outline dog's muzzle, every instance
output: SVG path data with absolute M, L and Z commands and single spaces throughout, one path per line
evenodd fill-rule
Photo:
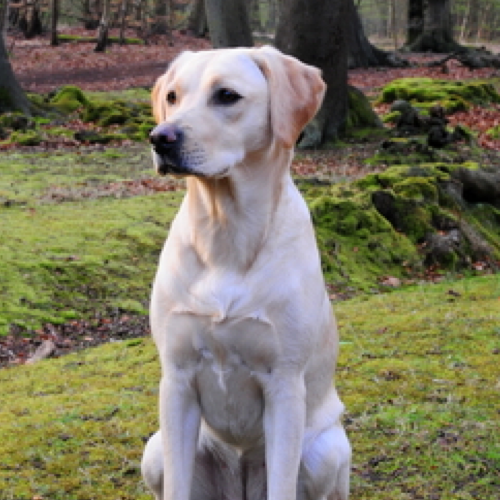
M 174 174 L 186 175 L 192 173 L 189 168 L 183 165 L 181 154 L 181 148 L 183 140 L 183 131 L 174 125 L 166 123 L 162 123 L 154 128 L 150 134 L 150 139 L 153 149 L 157 156 L 156 161 L 156 166 L 159 174 L 164 175 L 171 173 Z

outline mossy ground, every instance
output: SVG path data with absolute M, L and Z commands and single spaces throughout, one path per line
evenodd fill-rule
M 336 383 L 346 407 L 345 423 L 353 446 L 352 498 L 370 500 L 435 498 L 497 500 L 499 487 L 500 450 L 498 440 L 498 357 L 500 353 L 500 278 L 496 275 L 453 282 L 418 286 L 396 293 L 358 297 L 335 306 L 341 334 L 341 349 Z M 36 497 L 53 500 L 145 500 L 150 498 L 140 480 L 139 465 L 144 441 L 157 427 L 157 395 L 159 367 L 156 351 L 148 338 L 110 344 L 34 365 L 0 371 L 0 432 L 0 500 L 29 500 Z
M 412 273 L 419 257 L 412 239 L 397 231 L 373 209 L 369 195 L 375 190 L 387 190 L 418 203 L 435 204 L 439 197 L 429 177 L 415 176 L 411 182 L 392 169 L 357 182 L 335 186 L 301 185 L 312 210 L 328 283 L 372 292 L 336 306 L 343 343 L 336 383 L 347 406 L 346 423 L 354 449 L 352 498 L 372 500 L 434 498 L 495 500 L 499 487 L 500 452 L 496 438 L 498 415 L 498 360 L 500 345 L 500 283 L 498 275 L 406 289 L 390 294 L 377 294 L 380 276 Z M 97 152 L 81 151 L 72 153 L 2 154 L 0 161 L 0 252 L 2 263 L 0 331 L 5 334 L 13 322 L 32 330 L 49 321 L 59 322 L 107 308 L 145 312 L 159 251 L 182 193 L 159 193 L 121 199 L 117 196 L 94 196 L 112 183 L 151 176 L 151 160 L 146 146 Z M 158 360 L 150 339 L 120 342 L 34 365 L 0 371 L 0 500 L 29 500 L 39 496 L 45 500 L 150 499 L 140 480 L 138 467 L 144 439 L 157 427 Z M 149 94 L 140 90 L 128 96 L 114 95 L 113 100 L 145 104 Z M 461 164 L 458 153 L 443 151 L 430 161 Z M 103 95 L 92 98 L 93 107 L 81 102 L 75 113 L 95 111 L 107 98 Z M 417 156 L 410 163 L 404 151 L 397 161 L 413 167 L 430 159 Z M 488 207 L 475 207 L 477 215 L 495 224 Z M 374 158 L 374 165 L 391 164 L 396 155 L 387 153 L 384 159 Z M 36 130 L 45 135 L 44 124 L 38 120 Z
M 482 255 L 483 245 L 475 246 L 477 240 L 484 240 L 490 249 L 490 262 L 494 269 L 500 261 L 500 211 L 489 204 L 467 204 L 463 207 L 447 193 L 447 186 L 453 183 L 452 174 L 459 168 L 476 170 L 477 163 L 451 164 L 435 162 L 392 166 L 380 173 L 373 173 L 351 183 L 320 186 L 301 184 L 301 188 L 310 206 L 322 260 L 323 269 L 327 282 L 334 290 L 347 291 L 371 291 L 379 289 L 386 276 L 394 276 L 404 280 L 414 280 L 424 276 L 428 266 L 438 264 L 442 273 L 457 274 L 468 268 L 471 272 L 471 264 L 486 257 Z M 434 234 L 442 234 L 448 230 L 462 227 L 467 224 L 464 234 L 471 235 L 463 238 L 455 250 L 443 256 L 439 262 L 432 261 L 425 243 Z M 376 202 L 383 197 L 385 202 Z
M 2 259 L 0 334 L 6 334 L 13 324 L 32 331 L 47 322 L 60 323 L 72 318 L 116 308 L 126 311 L 145 312 L 158 255 L 182 194 L 178 192 L 153 194 L 122 199 L 119 191 L 115 197 L 108 187 L 132 179 L 148 179 L 153 175 L 148 147 L 142 145 L 128 150 L 109 149 L 104 152 L 4 154 L 0 162 L 0 252 Z M 439 230 L 432 226 L 436 217 L 457 218 L 453 207 L 442 207 L 438 183 L 448 177 L 453 167 L 440 163 L 420 167 L 396 166 L 355 182 L 321 186 L 302 182 L 301 188 L 311 208 L 326 279 L 333 292 L 347 293 L 372 292 L 385 288 L 384 279 L 390 275 L 409 281 L 423 279 L 425 255 L 417 247 L 427 232 Z M 487 204 L 469 210 L 463 217 L 499 252 L 498 212 Z M 375 208 L 372 197 L 374 192 L 385 192 L 393 196 L 401 214 L 409 214 L 391 223 Z M 462 271 L 453 259 L 449 266 L 443 268 L 443 273 L 457 274 Z
M 500 97 L 493 84 L 487 81 L 452 81 L 427 78 L 402 78 L 391 82 L 383 88 L 378 102 L 391 103 L 399 99 L 408 101 L 414 106 L 426 111 L 432 106 L 441 105 L 449 115 L 457 111 L 465 111 L 473 104 L 485 105 L 500 102 Z
M 403 235 L 396 232 L 391 225 L 375 208 L 370 199 L 370 194 L 356 188 L 351 185 L 326 188 L 312 188 L 306 192 L 306 198 L 309 200 L 324 272 L 327 283 L 337 291 L 348 292 L 370 291 L 378 288 L 378 281 L 388 275 L 402 276 L 406 274 L 408 278 L 419 264 L 419 259 L 415 248 Z
M 2 116 L 0 122 L 3 127 L 3 141 L 0 141 L 0 147 L 6 148 L 10 145 L 33 146 L 58 143 L 57 138 L 65 138 L 64 144 L 68 144 L 67 139 L 74 139 L 74 145 L 81 143 L 92 143 L 105 144 L 122 140 L 144 141 L 155 124 L 151 115 L 150 91 L 146 89 L 133 89 L 117 92 L 84 92 L 76 86 L 68 85 L 46 95 L 33 94 L 29 95 L 36 119 L 29 121 L 29 126 L 18 127 L 12 126 L 10 116 Z
M 0 252 L 2 263 L 2 277 L 0 285 L 0 334 L 6 334 L 12 324 L 28 329 L 35 329 L 45 322 L 61 323 L 75 317 L 116 308 L 126 311 L 146 312 L 151 282 L 153 278 L 158 255 L 181 196 L 177 191 L 130 197 L 122 199 L 110 196 L 93 199 L 92 192 L 96 193 L 111 182 L 153 175 L 147 148 L 142 148 L 133 153 L 129 151 L 128 156 L 112 149 L 106 153 L 29 155 L 3 155 L 0 164 Z M 65 202 L 55 203 L 51 193 L 65 194 Z M 89 192 L 89 199 L 77 197 L 78 189 Z

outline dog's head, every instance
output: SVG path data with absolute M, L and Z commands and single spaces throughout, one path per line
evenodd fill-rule
M 265 47 L 258 49 L 228 49 L 200 52 L 185 52 L 175 59 L 165 74 L 158 79 L 152 91 L 153 113 L 158 124 L 151 133 L 154 161 L 159 174 L 196 175 L 206 177 L 226 177 L 233 167 L 244 162 L 246 158 L 267 148 L 273 144 L 286 149 L 292 148 L 305 125 L 312 119 L 321 104 L 325 89 L 319 70 L 305 64 L 270 47 Z

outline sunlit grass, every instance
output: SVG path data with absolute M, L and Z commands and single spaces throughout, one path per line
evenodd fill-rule
M 347 408 L 345 420 L 354 451 L 352 481 L 352 498 L 373 500 L 435 498 L 497 500 L 499 487 L 500 451 L 498 439 L 500 334 L 500 276 L 490 276 L 437 285 L 423 285 L 395 293 L 359 297 L 335 306 L 341 333 L 341 352 L 336 384 Z M 144 440 L 157 426 L 157 390 L 159 371 L 156 352 L 149 338 L 110 344 L 34 365 L 0 370 L 0 500 L 23 500 L 39 496 L 52 500 L 145 500 L 148 496 L 140 479 L 139 464 Z

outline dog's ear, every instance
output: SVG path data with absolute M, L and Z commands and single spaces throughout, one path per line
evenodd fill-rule
M 326 90 L 326 85 L 321 77 L 321 72 L 318 68 L 304 64 L 296 58 L 288 56 L 269 46 L 253 50 L 252 56 L 262 71 L 268 82 L 270 94 L 270 115 L 272 131 L 285 148 L 293 148 L 302 130 L 316 114 L 320 107 Z
M 167 88 L 175 77 L 177 67 L 182 59 L 186 59 L 193 53 L 190 51 L 184 51 L 170 63 L 165 73 L 158 78 L 152 89 L 151 96 L 153 116 L 158 124 L 166 119 L 167 105 L 166 99 L 167 93 Z
M 164 88 L 166 84 L 167 77 L 168 71 L 167 73 L 159 77 L 153 87 L 151 94 L 152 111 L 156 122 L 159 124 L 165 119 L 165 115 L 166 103 L 164 96 L 165 92 Z

